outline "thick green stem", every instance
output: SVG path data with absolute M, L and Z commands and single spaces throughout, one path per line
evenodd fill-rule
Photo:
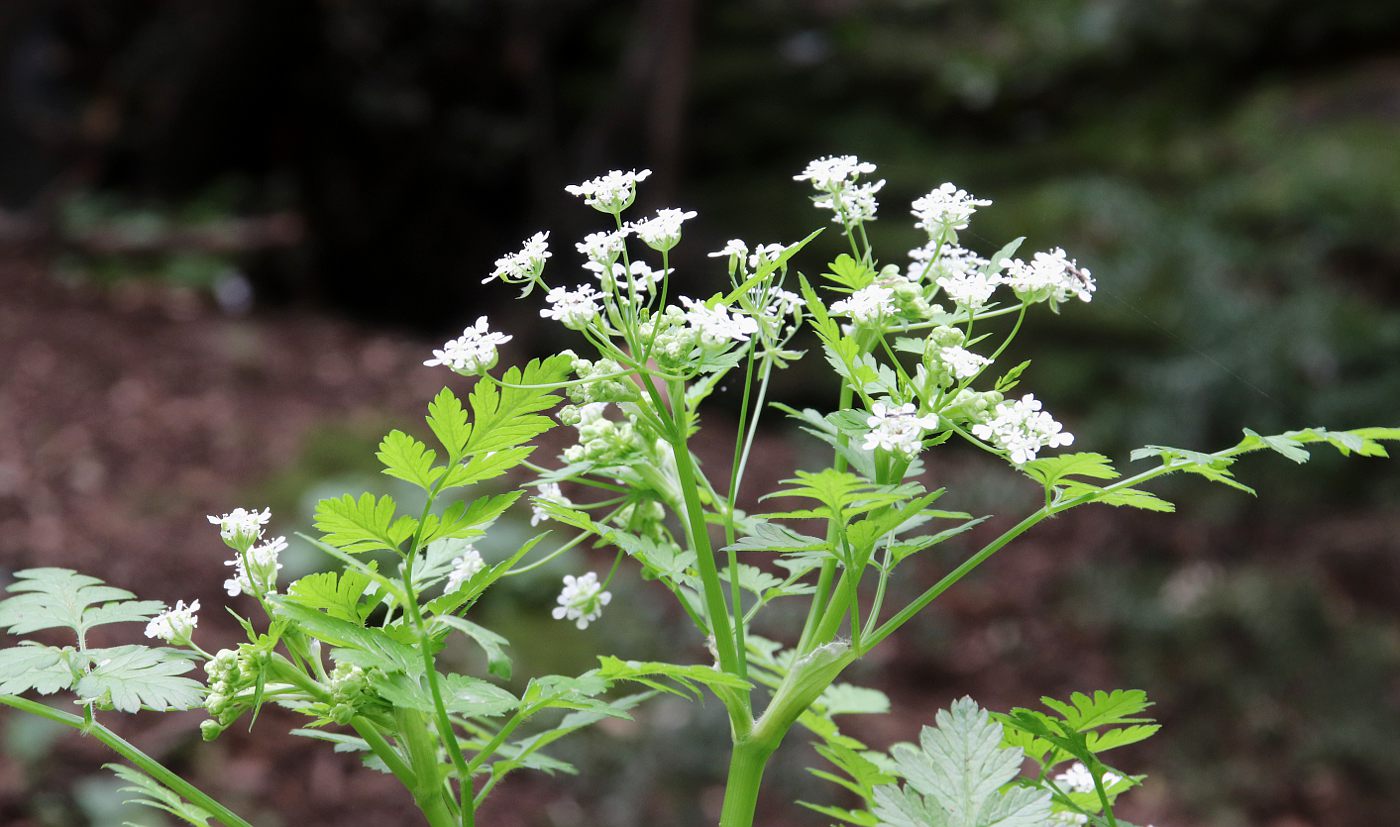
M 452 810 L 444 793 L 441 766 L 438 755 L 438 744 L 431 734 L 422 714 L 411 709 L 397 708 L 394 712 L 395 723 L 407 749 L 415 783 L 411 790 L 416 803 L 432 827 L 455 827 L 458 821 Z
M 100 723 L 85 721 L 82 717 L 57 710 L 38 702 L 12 695 L 0 695 L 0 704 L 7 705 L 91 735 L 152 778 L 193 804 L 207 811 L 216 819 L 229 827 L 253 827 L 250 823 L 238 816 L 226 807 L 182 778 Z
M 746 739 L 735 743 L 731 757 L 720 820 L 720 827 L 752 827 L 762 779 L 767 763 L 777 746 L 751 739 Z

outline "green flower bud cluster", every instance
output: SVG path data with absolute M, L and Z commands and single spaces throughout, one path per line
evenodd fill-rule
M 613 359 L 601 359 L 595 362 L 578 357 L 574 363 L 574 371 L 581 383 L 568 387 L 568 395 L 575 404 L 602 403 L 617 403 L 635 401 L 640 398 L 640 390 L 624 373 L 622 366 Z
M 208 693 L 205 699 L 205 706 L 211 718 L 201 723 L 201 732 L 204 740 L 213 740 L 251 706 L 251 698 L 244 695 L 244 691 L 255 687 L 266 664 L 267 653 L 244 644 L 236 650 L 224 649 L 203 665 L 208 677 Z
M 356 665 L 341 663 L 331 673 L 328 688 L 332 697 L 324 716 L 338 724 L 345 725 L 358 714 L 361 708 L 377 699 L 371 687 L 371 673 Z
M 633 419 L 618 421 L 611 420 L 606 417 L 607 402 L 595 402 L 579 406 L 569 405 L 560 410 L 559 421 L 576 429 L 579 436 L 578 443 L 564 451 L 563 458 L 568 463 L 588 462 L 599 465 L 621 464 L 626 458 L 640 450 L 642 444 Z
M 613 518 L 613 522 L 633 534 L 659 540 L 665 536 L 664 527 L 665 507 L 655 499 L 646 499 L 629 503 L 621 508 Z
M 1004 401 L 1004 395 L 996 391 L 977 392 L 970 389 L 962 389 L 939 412 L 943 418 L 957 424 L 973 424 L 986 421 L 991 416 L 997 405 Z
M 661 370 L 668 373 L 689 373 L 694 367 L 693 353 L 700 341 L 699 333 L 688 324 L 684 314 L 679 307 L 671 305 L 656 319 L 643 322 L 638 329 L 643 340 L 651 340 L 656 324 L 661 326 L 660 332 L 656 332 L 651 356 Z M 720 352 L 727 348 L 719 347 Z
M 960 328 L 939 325 L 931 330 L 926 338 L 922 362 L 930 381 L 941 387 L 948 387 L 956 384 L 957 379 L 952 366 L 945 357 L 944 352 L 945 348 L 962 347 L 967 338 Z

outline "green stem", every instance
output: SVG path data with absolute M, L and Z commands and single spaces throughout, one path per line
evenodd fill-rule
M 415 782 L 411 790 L 415 801 L 432 827 L 456 827 L 458 820 L 453 813 L 443 789 L 437 741 L 433 738 L 421 713 L 410 709 L 395 708 L 394 719 L 400 735 L 406 745 Z M 463 779 L 463 784 L 469 784 L 468 779 Z
M 411 769 L 402 759 L 398 751 L 384 738 L 375 725 L 366 718 L 357 716 L 349 721 L 350 725 L 365 741 L 373 753 L 384 762 L 394 776 L 411 792 L 416 787 L 416 780 Z
M 768 761 L 777 745 L 753 739 L 745 739 L 734 743 L 726 784 L 719 827 L 752 827 L 762 779 Z
M 253 827 L 250 823 L 149 756 L 131 743 L 96 721 L 88 722 L 79 716 L 57 710 L 38 702 L 12 695 L 0 695 L 0 703 L 92 735 L 99 741 L 157 781 L 193 804 L 207 811 L 215 818 L 229 827 Z

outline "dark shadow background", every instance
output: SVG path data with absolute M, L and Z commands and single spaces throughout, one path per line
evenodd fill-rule
M 1038 360 L 1028 382 L 1088 447 L 1118 456 L 1145 442 L 1211 449 L 1234 441 L 1240 430 L 1400 423 L 1400 5 L 1369 0 L 1099 0 L 644 2 L 9 0 L 0 14 L 0 568 L 73 564 L 160 599 L 202 594 L 218 605 L 217 554 L 199 514 L 267 501 L 299 529 L 315 496 L 374 485 L 372 446 L 383 430 L 413 420 L 443 378 L 416 367 L 430 343 L 484 312 L 516 334 L 514 359 L 567 344 L 506 290 L 479 285 L 495 258 L 541 227 L 551 229 L 557 269 L 576 266 L 571 243 L 597 223 L 561 188 L 611 167 L 651 167 L 640 205 L 698 209 L 676 263 L 696 291 L 717 275 L 703 254 L 729 239 L 793 240 L 825 222 L 790 177 L 817 154 L 856 153 L 888 177 L 875 242 L 892 259 L 916 242 L 903 205 L 946 179 L 997 202 L 979 214 L 966 241 L 986 253 L 1021 234 L 1031 249 L 1063 245 L 1097 275 L 1095 303 L 1035 319 L 1011 356 Z M 854 676 L 891 692 L 897 714 L 851 727 L 877 745 L 912 736 L 938 706 L 967 691 L 992 707 L 1031 703 L 1040 694 L 1133 684 L 1151 690 L 1167 728 L 1156 745 L 1127 757 L 1154 776 L 1133 815 L 1145 823 L 1295 826 L 1389 822 L 1400 805 L 1399 476 L 1393 463 L 1319 459 L 1301 469 L 1274 457 L 1245 466 L 1259 502 L 1194 483 L 1167 487 L 1183 513 L 1171 518 L 1098 512 L 1069 516 L 987 567 Z M 491 824 L 706 824 L 716 801 L 716 710 L 662 704 L 642 728 L 577 739 L 564 752 L 587 770 L 582 780 L 522 780 L 503 788 Z M 133 730 L 266 823 L 400 823 L 398 794 L 342 760 L 274 738 L 277 723 L 194 753 L 195 721 L 177 717 Z M 0 822 L 19 824 L 111 823 L 91 746 L 39 734 L 7 716 L 0 772 Z M 542 621 L 557 572 L 491 610 L 514 634 L 525 672 L 587 668 L 562 650 L 673 657 L 686 629 L 642 589 L 635 609 L 655 623 L 576 634 Z M 933 473 L 971 510 L 998 510 L 1026 494 L 1003 472 L 954 451 Z M 837 797 L 801 771 L 818 760 L 796 742 L 774 774 L 766 824 L 823 824 L 784 802 Z M 810 365 L 787 374 L 777 395 L 793 404 L 832 406 Z M 766 434 L 775 477 L 816 455 L 798 435 Z M 822 238 L 799 265 L 816 272 L 836 241 Z M 723 434 L 730 397 L 720 396 L 709 421 Z M 930 581 L 957 556 L 925 560 Z

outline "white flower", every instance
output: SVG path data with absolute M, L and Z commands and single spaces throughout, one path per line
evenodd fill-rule
M 874 220 L 878 209 L 878 202 L 874 195 L 886 184 L 885 179 L 878 181 L 853 185 L 814 199 L 814 205 L 821 209 L 829 209 L 833 211 L 833 222 L 851 224 Z
M 683 222 L 698 215 L 693 211 L 683 211 L 675 209 L 662 209 L 652 218 L 633 223 L 630 228 L 644 243 L 658 251 L 669 250 L 679 242 L 681 235 L 681 226 Z
M 223 583 L 230 598 L 245 593 L 258 596 L 276 592 L 277 572 L 283 567 L 279 560 L 280 553 L 289 547 L 285 537 L 278 537 L 266 543 L 251 548 L 229 561 L 225 561 L 225 565 L 234 567 L 234 575 Z
M 602 212 L 612 214 L 620 213 L 632 204 L 635 198 L 635 186 L 651 174 L 649 170 L 623 172 L 615 170 L 577 185 L 565 186 L 566 191 L 573 195 L 583 197 L 586 204 Z
M 936 285 L 959 307 L 976 311 L 985 306 L 998 285 L 1002 283 L 1000 273 L 983 272 L 989 261 L 957 245 L 951 245 L 945 247 L 931 269 Z
M 940 360 L 950 368 L 954 376 L 959 379 L 970 379 L 976 376 L 991 360 L 959 346 L 950 346 L 942 348 L 939 352 Z
M 577 251 L 585 256 L 591 265 L 595 265 L 599 268 L 610 265 L 621 255 L 625 247 L 625 240 L 630 231 L 629 226 L 618 230 L 603 232 L 589 233 L 583 240 L 575 245 Z
M 1071 792 L 1082 793 L 1092 793 L 1096 791 L 1093 775 L 1082 762 L 1077 762 L 1067 770 L 1056 775 L 1055 780 L 1058 785 L 1068 788 Z M 1105 771 L 1102 777 L 1102 782 L 1105 789 L 1110 788 L 1122 778 L 1114 773 Z
M 564 507 L 570 507 L 574 504 L 570 499 L 563 495 L 561 488 L 557 483 L 547 483 L 541 485 L 535 498 L 536 502 L 532 503 L 531 526 L 535 526 L 551 518 L 541 506 L 541 501 L 556 503 Z M 593 403 L 605 405 L 607 403 Z
M 894 293 L 892 289 L 878 284 L 874 284 L 856 291 L 849 298 L 832 303 L 829 311 L 835 315 L 849 315 L 857 324 L 871 324 L 894 312 L 895 308 L 892 300 Z
M 793 292 L 777 287 L 768 289 L 768 307 L 767 311 L 769 315 L 786 317 L 793 315 L 806 306 L 805 301 L 801 296 Z
M 489 370 L 496 364 L 498 357 L 497 346 L 512 340 L 512 336 L 490 331 L 487 316 L 480 316 L 473 326 L 466 328 L 461 336 L 444 344 L 443 348 L 433 350 L 434 358 L 424 361 L 425 366 L 446 366 L 458 373 L 465 375 L 475 375 Z
M 469 544 L 462 554 L 454 559 L 452 565 L 445 588 L 445 593 L 451 593 L 457 591 L 468 581 L 485 568 L 484 560 L 478 552 Z
M 1081 813 L 1077 813 L 1070 811 L 1061 811 L 1053 814 L 1053 818 L 1056 823 L 1071 825 L 1083 825 L 1088 823 L 1088 815 Z
M 731 239 L 726 243 L 725 247 L 718 251 L 713 252 L 706 254 L 711 258 L 742 257 L 748 255 L 748 248 L 746 243 L 739 239 Z
M 545 297 L 551 307 L 540 310 L 541 317 L 558 320 L 565 326 L 572 329 L 583 329 L 599 314 L 602 295 L 590 285 L 580 285 L 574 291 L 561 287 L 552 288 Z
M 270 519 L 270 509 L 265 508 L 261 511 L 252 511 L 241 508 L 237 508 L 222 516 L 208 515 L 207 519 L 212 524 L 219 525 L 221 536 L 227 544 L 236 547 L 245 547 L 263 535 L 263 527 Z
M 189 642 L 198 623 L 197 613 L 201 607 L 199 601 L 195 600 L 187 606 L 180 599 L 174 607 L 161 613 L 149 621 L 145 630 L 145 637 L 156 638 L 178 645 L 183 645 Z
M 990 442 L 1008 453 L 1012 462 L 1018 466 L 1034 459 L 1041 448 L 1069 446 L 1073 441 L 1073 435 L 1063 431 L 1063 426 L 1047 412 L 1043 411 L 1041 402 L 1029 393 L 1019 400 L 999 403 L 988 422 L 975 424 L 972 429 L 973 434 L 979 438 Z
M 552 256 L 548 249 L 548 232 L 539 232 L 525 241 L 521 250 L 497 259 L 491 275 L 481 281 L 483 285 L 495 279 L 500 279 L 508 283 L 516 283 L 528 281 L 539 275 L 543 268 L 547 259 Z
M 965 229 L 972 215 L 976 212 L 978 207 L 991 205 L 993 201 L 976 198 L 949 181 L 913 201 L 911 212 L 917 219 L 915 226 L 925 230 L 932 236 L 940 235 L 943 231 Z
M 675 269 L 655 270 L 643 260 L 630 261 L 630 268 L 617 261 L 606 268 L 595 262 L 590 262 L 584 265 L 585 269 L 593 271 L 600 280 L 603 294 L 616 295 L 619 299 L 629 298 L 631 293 L 643 296 L 666 276 Z
M 1096 285 L 1089 271 L 1079 267 L 1075 261 L 1069 258 L 1061 247 L 1048 252 L 1036 252 L 1029 264 L 1019 259 L 1013 260 L 1008 266 L 1006 282 L 1023 301 L 1036 302 L 1049 300 L 1054 305 L 1074 297 L 1086 302 L 1091 301 Z
M 867 450 L 882 449 L 911 459 L 921 452 L 924 432 L 938 427 L 937 414 L 917 415 L 915 406 L 911 403 L 893 408 L 882 402 L 875 402 L 866 425 L 871 429 L 866 436 L 863 447 Z
M 704 303 L 683 296 L 678 299 L 686 308 L 684 316 L 687 322 L 698 334 L 702 343 L 706 345 L 716 345 L 738 341 L 746 341 L 758 330 L 757 321 L 736 310 L 731 313 L 728 309 L 721 305 L 707 307 Z
M 845 155 L 843 156 L 824 156 L 811 161 L 801 174 L 794 176 L 795 181 L 810 181 L 813 187 L 820 192 L 827 192 L 837 189 L 841 189 L 852 183 L 862 174 L 872 173 L 877 169 L 874 164 L 860 161 L 856 156 Z
M 557 600 L 559 605 L 551 611 L 553 618 L 574 621 L 578 629 L 586 629 L 589 624 L 599 618 L 603 608 L 611 602 L 611 592 L 603 591 L 595 573 L 589 572 L 577 578 L 569 574 L 563 577 L 564 586 Z
M 757 270 L 764 265 L 776 261 L 781 254 L 787 250 L 786 245 L 775 243 L 757 245 L 749 256 L 748 265 L 751 270 Z

